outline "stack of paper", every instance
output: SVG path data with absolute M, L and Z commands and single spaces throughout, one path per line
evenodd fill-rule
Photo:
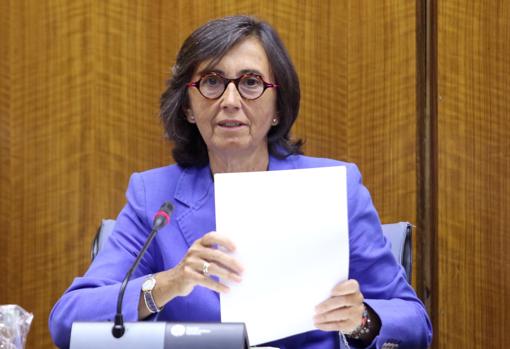
M 255 345 L 315 329 L 313 319 L 316 305 L 328 298 L 333 287 L 348 278 L 349 261 L 346 174 L 345 166 L 323 168 L 258 172 L 215 174 L 216 231 L 229 237 L 235 244 L 237 249 L 234 255 L 245 268 L 242 283 L 229 285 L 232 291 L 221 295 L 221 313 L 223 322 L 246 322 L 250 343 Z

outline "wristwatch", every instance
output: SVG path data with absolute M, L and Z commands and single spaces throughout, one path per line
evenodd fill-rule
M 147 308 L 150 312 L 151 313 L 157 313 L 159 312 L 163 309 L 158 307 L 154 299 L 152 292 L 154 288 L 156 285 L 156 280 L 153 275 L 149 275 L 142 285 L 142 290 L 145 303 Z

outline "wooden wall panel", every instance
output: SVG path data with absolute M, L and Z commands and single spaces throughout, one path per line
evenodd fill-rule
M 311 155 L 344 159 L 358 163 L 384 221 L 415 220 L 416 192 L 415 122 L 415 7 L 407 0 L 367 2 L 351 1 L 157 1 L 106 1 L 25 0 L 0 2 L 0 77 L 9 77 L 0 86 L 1 135 L 0 214 L 0 271 L 6 278 L 7 289 L 2 286 L 0 303 L 18 303 L 34 313 L 35 317 L 27 348 L 52 348 L 46 321 L 51 307 L 75 276 L 84 272 L 89 262 L 89 246 L 100 218 L 115 216 L 122 206 L 129 176 L 132 172 L 171 163 L 170 145 L 163 140 L 158 114 L 159 97 L 180 44 L 192 30 L 209 19 L 236 13 L 256 14 L 275 25 L 289 49 L 301 78 L 303 96 L 301 114 L 294 133 L 306 139 L 306 152 Z
M 62 289 L 63 283 L 69 280 L 68 275 L 81 272 L 83 260 L 87 256 L 79 250 L 83 243 L 80 239 L 86 226 L 83 210 L 89 188 L 84 185 L 84 179 L 87 175 L 89 147 L 87 142 L 90 132 L 85 125 L 89 112 L 91 93 L 90 57 L 89 52 L 90 42 L 87 30 L 88 6 L 84 3 L 65 6 L 57 2 L 21 2 L 10 2 L 10 9 L 1 16 L 8 19 L 10 24 L 9 44 L 9 110 L 6 116 L 9 122 L 1 127 L 8 127 L 9 137 L 8 147 L 10 162 L 8 171 L 10 202 L 3 202 L 0 210 L 8 217 L 10 224 L 1 228 L 8 241 L 6 249 L 0 252 L 9 260 L 6 270 L 1 266 L 5 281 L 6 298 L 2 297 L 1 303 L 17 303 L 36 314 L 28 348 L 48 346 L 47 316 L 53 299 Z
M 438 348 L 509 348 L 510 342 L 506 328 L 510 306 L 510 230 L 507 220 L 510 215 L 510 80 L 510 2 L 503 0 L 495 1 L 481 0 L 473 1 L 447 0 L 438 2 L 438 89 L 439 94 L 438 115 L 438 148 L 439 172 L 438 201 L 439 317 L 436 335 Z
M 12 188 L 10 178 L 11 171 L 10 142 L 11 138 L 10 115 L 10 81 L 11 83 L 10 74 L 10 16 L 0 16 L 0 225 L 0 271 L 3 275 L 7 275 L 11 261 L 7 252 L 9 249 L 9 235 L 4 232 L 11 232 L 11 220 L 9 216 L 11 210 L 5 210 L 11 203 L 12 198 L 11 196 Z M 0 13 L 9 13 L 9 2 L 0 2 Z M 0 287 L 0 305 L 7 297 L 7 289 L 4 287 Z
M 410 1 L 377 1 L 373 2 L 349 1 L 348 61 L 347 116 L 346 134 L 338 137 L 346 137 L 348 158 L 360 165 L 366 183 L 373 195 L 383 221 L 388 222 L 404 220 L 416 223 L 416 62 L 416 10 L 415 3 Z
M 370 191 L 382 222 L 408 221 L 417 225 L 417 149 L 416 130 L 417 126 L 416 79 L 416 7 L 414 2 L 404 1 L 376 1 L 372 2 L 348 1 L 348 31 L 346 51 L 346 81 L 345 98 L 331 117 L 343 124 L 342 129 L 337 129 L 332 146 L 346 145 L 335 152 L 328 153 L 328 156 L 347 159 L 358 164 L 362 173 L 364 182 Z M 416 242 L 420 231 L 415 228 L 413 242 L 413 285 L 416 285 L 417 266 L 421 260 L 421 251 Z M 333 99 L 335 103 L 342 100 L 337 97 Z M 334 66 L 331 71 L 336 71 Z

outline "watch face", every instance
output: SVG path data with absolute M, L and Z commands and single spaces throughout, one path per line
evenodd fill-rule
M 156 283 L 156 280 L 154 278 L 150 278 L 146 280 L 145 280 L 143 284 L 142 285 L 142 291 L 152 291 Z

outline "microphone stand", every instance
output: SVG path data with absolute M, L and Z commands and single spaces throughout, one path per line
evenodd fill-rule
M 155 216 L 153 227 L 143 247 L 131 268 L 130 268 L 123 281 L 119 293 L 117 303 L 117 309 L 112 330 L 112 335 L 116 338 L 120 338 L 124 335 L 125 331 L 124 321 L 122 313 L 122 304 L 124 295 L 129 279 L 138 266 L 143 256 L 146 252 L 150 244 L 159 230 L 169 222 L 169 216 L 173 209 L 172 205 L 169 202 L 165 202 Z

